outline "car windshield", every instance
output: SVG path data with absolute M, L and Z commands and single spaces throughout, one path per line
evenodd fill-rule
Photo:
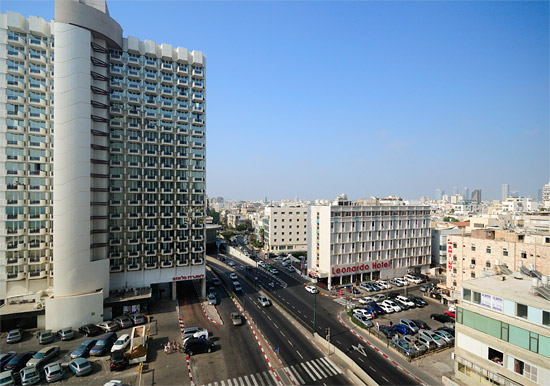
M 8 337 L 15 337 L 19 335 L 19 332 L 10 332 L 8 335 Z
M 45 355 L 45 353 L 43 353 L 39 352 L 35 354 L 34 357 L 36 359 L 40 359 L 44 357 Z
M 54 370 L 50 372 L 50 375 L 56 375 L 61 373 L 61 370 L 57 369 L 58 370 Z
M 47 332 L 45 333 L 44 333 L 40 336 L 43 338 L 49 338 L 52 334 L 51 332 Z
M 124 340 L 117 340 L 115 343 L 115 345 L 122 345 L 124 342 Z
M 105 346 L 106 342 L 104 340 L 100 340 L 96 342 L 96 346 Z

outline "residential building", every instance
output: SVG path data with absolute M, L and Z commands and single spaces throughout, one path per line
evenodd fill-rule
M 432 223 L 431 236 L 431 266 L 442 267 L 446 270 L 447 260 L 447 236 L 452 235 L 461 234 L 463 231 L 451 223 L 443 222 L 439 222 L 435 223 Z
M 349 201 L 345 195 L 341 195 L 332 204 L 310 206 L 308 217 L 308 257 L 307 266 L 309 275 L 331 288 L 338 285 L 381 278 L 385 279 L 402 276 L 408 272 L 425 272 L 429 269 L 431 257 L 430 207 L 421 205 L 406 205 L 402 200 L 376 199 Z M 380 202 L 389 202 L 385 206 Z
M 548 385 L 550 381 L 550 288 L 547 277 L 543 278 L 547 284 L 543 284 L 537 279 L 517 273 L 505 275 L 496 275 L 463 282 L 462 299 L 457 308 L 456 317 L 456 325 L 455 349 L 453 354 L 455 375 L 458 381 L 467 385 L 486 385 L 520 386 Z
M 308 247 L 307 239 L 308 235 L 307 230 L 308 208 L 304 206 L 284 205 L 279 206 L 268 206 L 265 208 L 264 227 L 264 251 L 268 253 L 287 253 L 307 251 Z
M 98 322 L 111 313 L 104 303 L 112 291 L 149 287 L 156 284 L 198 279 L 205 284 L 205 56 L 199 52 L 129 36 L 124 39 L 121 26 L 110 17 L 104 0 L 56 0 L 55 21 L 47 22 L 37 17 L 26 18 L 13 12 L 0 15 L 0 60 L 8 65 L 0 67 L 0 193 L 6 216 L 0 219 L 0 278 L 0 295 L 5 302 L 18 299 L 45 302 L 45 315 L 36 323 L 51 329 Z M 53 145 L 55 127 L 55 155 Z
M 447 240 L 447 276 L 446 285 L 451 290 L 454 297 L 459 298 L 463 281 L 491 275 L 506 270 L 518 270 L 522 267 L 529 270 L 536 270 L 545 275 L 550 275 L 550 236 L 546 233 L 523 234 L 501 229 L 477 229 L 463 235 L 448 235 Z
M 550 208 L 550 181 L 549 183 L 544 185 L 542 191 L 542 200 L 544 204 L 544 207 L 549 208 Z
M 470 215 L 468 214 L 478 213 L 480 209 L 480 205 L 475 201 L 458 200 L 457 202 L 453 204 L 454 215 Z
M 504 201 L 502 203 L 502 210 L 506 212 L 534 212 L 538 211 L 539 206 L 538 202 L 529 197 L 509 197 Z

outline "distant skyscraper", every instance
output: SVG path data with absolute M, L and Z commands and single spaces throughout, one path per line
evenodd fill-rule
M 518 191 L 513 191 L 510 193 L 510 197 L 517 198 L 520 196 Z
M 458 193 L 458 187 L 453 187 L 453 195 L 457 195 Z
M 479 203 L 480 203 L 482 199 L 481 196 L 481 190 L 479 189 L 477 189 L 472 192 L 471 200 L 476 202 Z
M 538 193 L 537 198 L 538 201 L 542 201 L 542 194 L 543 190 L 542 189 L 538 189 Z
M 502 184 L 502 192 L 501 201 L 505 201 L 509 196 L 509 185 L 507 184 Z
M 267 195 L 264 199 L 264 204 L 267 204 L 268 202 Z
M 469 187 L 464 187 L 463 195 L 463 199 L 465 200 L 469 200 L 470 198 L 470 191 Z
M 542 191 L 542 201 L 548 202 L 549 200 L 550 202 L 550 181 L 549 183 L 544 185 Z
M 444 190 L 440 189 L 442 188 L 437 188 L 439 189 L 436 189 L 436 200 L 442 200 L 442 196 L 445 194 Z

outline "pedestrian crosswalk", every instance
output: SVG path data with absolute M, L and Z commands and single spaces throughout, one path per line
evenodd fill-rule
M 352 301 L 348 299 L 342 298 L 334 298 L 333 301 L 337 303 L 346 307 L 349 307 L 354 305 Z
M 343 373 L 341 369 L 331 361 L 327 356 L 323 358 L 319 358 L 287 367 L 287 369 L 292 379 L 296 384 L 303 385 L 310 384 L 319 380 Z
M 285 367 L 286 374 L 289 374 L 295 384 L 300 385 L 307 385 L 326 378 L 336 375 L 341 374 L 342 370 L 327 357 L 315 359 L 305 362 Z M 275 375 L 270 370 L 253 374 L 232 378 L 217 382 L 207 384 L 202 386 L 280 386 Z

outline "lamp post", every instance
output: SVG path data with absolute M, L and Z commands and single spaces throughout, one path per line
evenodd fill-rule
M 314 297 L 313 318 L 313 335 L 315 334 L 316 328 L 316 298 L 317 292 L 314 293 Z

